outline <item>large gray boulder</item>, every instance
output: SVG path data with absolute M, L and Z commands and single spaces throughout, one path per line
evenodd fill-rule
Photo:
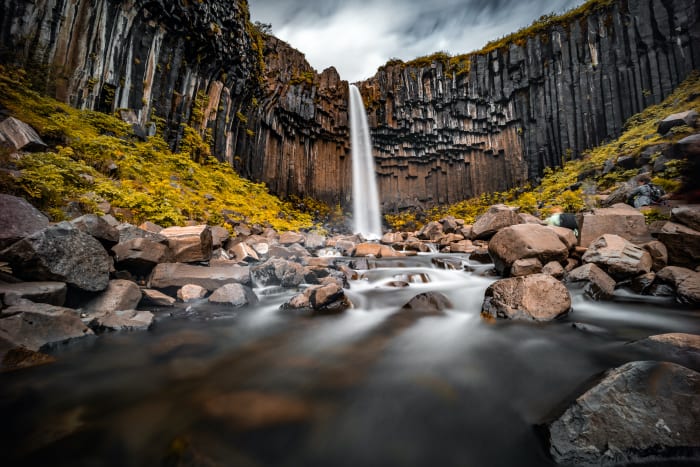
M 195 225 L 197 226 L 175 227 L 171 227 L 161 230 L 158 234 L 165 237 L 172 255 L 174 262 L 180 262 L 184 263 L 208 261 L 211 257 L 212 253 L 212 236 L 210 227 L 206 225 Z
M 608 208 L 602 208 L 594 209 L 592 213 L 587 213 L 583 215 L 580 231 L 580 245 L 587 248 L 591 243 L 602 235 L 607 234 L 614 234 L 626 239 L 635 243 L 644 243 L 652 239 L 643 214 L 638 210 L 626 204 L 620 203 Z
M 628 363 L 610 371 L 600 383 L 580 396 L 560 417 L 549 425 L 550 452 L 556 463 L 566 465 L 618 465 L 639 464 L 697 455 L 700 443 L 700 374 L 677 364 L 653 361 L 641 361 Z
M 4 310 L 0 316 L 0 340 L 9 341 L 14 347 L 24 347 L 30 350 L 37 351 L 42 348 L 94 334 L 83 322 L 75 310 L 46 304 L 39 304 L 25 300 Z
M 623 280 L 651 272 L 653 262 L 650 253 L 617 235 L 606 234 L 601 236 L 590 244 L 588 249 L 581 259 L 585 263 L 593 263 L 597 265 L 607 272 L 610 276 L 617 280 Z
M 683 225 L 672 222 L 665 222 L 661 226 L 656 228 L 654 232 L 655 237 L 665 245 L 668 251 L 668 264 L 671 265 L 695 268 L 700 262 L 700 231 L 695 230 Z
M 222 286 L 229 283 L 239 283 L 245 285 L 250 285 L 251 281 L 250 268 L 239 266 L 212 266 L 210 267 L 191 265 L 179 263 L 164 263 L 156 266 L 152 272 L 150 278 L 150 288 L 162 289 L 174 287 L 181 287 L 188 284 L 193 284 L 201 286 L 209 291 L 213 291 Z
M 66 284 L 62 282 L 22 282 L 18 283 L 0 283 L 0 295 L 3 299 L 5 304 L 11 304 L 17 300 L 26 299 L 36 303 L 45 303 L 57 306 L 63 306 L 66 300 L 67 288 Z
M 49 226 L 49 219 L 38 210 L 22 198 L 4 194 L 0 194 L 0 227 L 0 251 L 16 242 Z
M 518 216 L 517 209 L 512 208 L 505 205 L 500 204 L 491 206 L 487 212 L 478 217 L 472 227 L 471 239 L 489 239 L 498 231 L 506 227 L 518 224 L 520 221 Z
M 564 261 L 568 256 L 569 247 L 561 241 L 559 234 L 554 229 L 538 224 L 520 224 L 503 228 L 495 234 L 489 243 L 488 252 L 499 274 L 504 275 L 511 275 L 511 267 L 516 261 L 531 258 L 537 258 L 541 265 L 553 261 Z
M 93 237 L 80 231 L 68 222 L 62 222 L 37 232 L 15 243 L 0 253 L 0 257 L 9 263 L 15 275 L 23 280 L 64 282 L 79 289 L 94 292 L 104 290 L 108 284 L 112 260 L 101 244 Z
M 86 214 L 70 221 L 76 228 L 94 237 L 98 240 L 108 249 L 117 244 L 120 236 L 118 230 L 108 222 L 101 217 L 94 214 Z
M 497 318 L 538 321 L 549 321 L 568 312 L 571 307 L 571 297 L 565 286 L 558 280 L 546 274 L 534 274 L 529 276 L 504 279 L 495 282 L 489 286 L 485 293 L 485 297 L 482 306 L 482 314 L 492 318 Z

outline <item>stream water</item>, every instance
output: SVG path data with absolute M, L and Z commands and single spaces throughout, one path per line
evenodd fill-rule
M 615 302 L 593 302 L 573 290 L 573 312 L 562 319 L 543 324 L 483 320 L 479 313 L 484 291 L 494 279 L 487 274 L 491 266 L 470 263 L 467 256 L 449 255 L 462 261 L 467 270 L 438 270 L 431 261 L 440 254 L 428 254 L 410 258 L 372 261 L 362 280 L 352 281 L 348 294 L 356 307 L 339 316 L 309 318 L 278 311 L 294 292 L 273 288 L 256 291 L 262 299 L 255 307 L 234 310 L 201 304 L 157 311 L 157 322 L 150 331 L 110 334 L 53 350 L 57 363 L 0 375 L 0 461 L 1 465 L 104 466 L 208 465 L 241 466 L 397 466 L 551 466 L 546 447 L 535 428 L 594 375 L 628 361 L 652 357 L 628 342 L 664 332 L 700 333 L 696 310 L 681 310 L 667 302 L 644 302 L 632 294 L 621 294 Z M 397 312 L 412 296 L 425 291 L 442 291 L 455 306 L 443 316 L 421 316 Z M 397 278 L 411 283 L 409 287 L 395 288 L 388 284 Z

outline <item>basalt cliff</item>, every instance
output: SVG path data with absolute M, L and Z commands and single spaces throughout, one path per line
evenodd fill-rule
M 584 150 L 619 134 L 627 118 L 666 97 L 700 62 L 700 0 L 596 1 L 580 11 L 496 46 L 461 58 L 459 64 L 440 56 L 406 63 L 392 61 L 359 85 L 368 108 L 384 210 L 453 202 L 485 192 L 503 190 L 537 178 L 546 168 L 580 156 Z M 111 112 L 119 110 L 146 134 L 161 122 L 170 145 L 177 148 L 187 124 L 209 138 L 215 156 L 232 164 L 241 174 L 266 183 L 275 194 L 307 196 L 348 206 L 351 194 L 347 85 L 332 67 L 318 75 L 300 53 L 275 37 L 259 33 L 249 22 L 246 1 L 173 2 L 137 0 L 0 0 L 0 55 L 4 61 L 21 62 L 49 92 L 75 106 Z

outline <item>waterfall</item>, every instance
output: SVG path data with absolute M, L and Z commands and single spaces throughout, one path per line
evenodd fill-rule
M 361 95 L 358 88 L 354 85 L 350 85 L 349 91 L 350 97 L 350 123 L 353 181 L 352 189 L 353 193 L 353 205 L 354 233 L 359 233 L 368 239 L 379 239 L 382 233 L 380 208 L 374 163 L 367 118 Z

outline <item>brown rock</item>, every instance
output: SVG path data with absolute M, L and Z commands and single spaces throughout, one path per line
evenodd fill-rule
M 535 224 L 520 224 L 503 228 L 492 238 L 489 244 L 488 251 L 499 274 L 504 275 L 508 274 L 514 262 L 518 260 L 530 258 L 537 258 L 541 264 L 553 261 L 563 261 L 567 258 L 569 249 L 560 239 L 556 231 L 548 227 Z
M 117 268 L 138 272 L 136 273 L 148 273 L 157 264 L 170 262 L 171 258 L 170 251 L 166 245 L 154 242 L 145 238 L 134 238 L 119 243 L 111 248 L 114 255 Z
M 518 214 L 516 210 L 505 205 L 499 204 L 490 207 L 486 213 L 478 217 L 472 228 L 472 236 L 465 238 L 478 239 L 488 239 L 494 235 L 503 228 L 514 225 L 519 224 Z
M 179 227 L 170 227 L 162 230 L 159 234 L 167 238 L 168 245 L 173 256 L 173 261 L 185 263 L 207 261 L 211 258 L 212 250 L 212 238 L 210 226 L 205 225 L 195 225 L 197 226 Z
M 199 285 L 207 290 L 212 291 L 228 283 L 239 283 L 245 285 L 250 285 L 251 280 L 249 267 L 235 266 L 213 266 L 209 267 L 190 265 L 178 263 L 164 263 L 156 266 L 151 274 L 150 281 L 150 287 L 160 289 L 171 287 L 181 287 L 187 284 L 194 284 Z
M 83 232 L 88 234 L 100 241 L 104 247 L 108 249 L 115 245 L 119 242 L 119 233 L 117 229 L 101 217 L 94 214 L 86 214 L 70 221 L 74 226 Z
M 31 235 L 49 226 L 49 219 L 25 200 L 21 198 L 4 194 L 0 194 L 0 232 L 0 251 L 23 238 Z
M 668 251 L 665 245 L 660 242 L 655 240 L 647 243 L 641 246 L 651 255 L 652 261 L 652 271 L 658 271 L 662 269 L 667 265 L 668 261 Z
M 30 350 L 23 347 L 16 347 L 10 349 L 3 354 L 0 350 L 0 355 L 2 359 L 0 363 L 0 373 L 18 370 L 22 369 L 55 362 L 55 358 L 46 354 Z
M 542 263 L 536 258 L 528 258 L 524 259 L 519 259 L 513 262 L 510 269 L 510 275 L 514 277 L 530 275 L 531 274 L 541 273 L 543 269 Z
M 518 215 L 519 223 L 522 224 L 536 224 L 545 225 L 547 224 L 537 217 L 531 214 L 525 213 L 519 213 Z
M 98 333 L 108 331 L 122 331 L 145 330 L 149 329 L 153 322 L 154 316 L 151 312 L 147 311 L 127 310 L 117 310 L 115 311 L 109 311 L 94 318 L 89 323 L 90 327 Z
M 291 310 L 300 310 L 315 315 L 325 315 L 341 313 L 352 306 L 352 305 L 345 295 L 341 285 L 334 281 L 321 285 L 317 285 L 309 287 L 302 293 L 295 296 L 288 302 L 282 306 L 282 309 Z
M 227 284 L 214 291 L 208 300 L 211 303 L 223 304 L 230 305 L 234 307 L 239 307 L 257 303 L 258 299 L 254 292 L 248 287 L 238 284 Z
M 416 235 L 418 239 L 431 241 L 432 242 L 437 242 L 444 236 L 443 227 L 441 223 L 435 221 L 431 221 L 422 228 Z
M 19 283 L 0 283 L 0 297 L 4 297 L 4 304 L 9 305 L 20 299 L 26 299 L 36 303 L 45 303 L 57 306 L 63 306 L 65 302 L 67 290 L 66 284 L 61 282 L 23 282 Z
M 444 310 L 453 308 L 453 305 L 447 297 L 438 292 L 427 292 L 416 295 L 412 298 L 401 308 L 401 312 L 411 311 L 412 312 L 417 312 L 424 315 L 434 315 L 441 316 L 445 314 Z
M 664 135 L 670 131 L 675 126 L 687 125 L 693 127 L 695 126 L 698 113 L 694 110 L 687 111 L 670 115 L 659 122 L 657 130 L 658 134 Z
M 609 275 L 618 280 L 625 279 L 650 272 L 652 265 L 652 260 L 651 256 L 648 252 L 619 236 L 607 234 L 600 237 L 590 244 L 587 252 L 583 255 L 582 259 L 584 263 L 594 263 L 606 271 Z
M 136 308 L 142 297 L 142 293 L 139 287 L 134 282 L 126 280 L 117 279 L 110 281 L 108 287 L 96 297 L 88 302 L 83 308 L 92 317 L 101 316 L 109 312 L 120 310 L 132 310 Z
M 212 244 L 212 248 L 215 249 L 223 247 L 230 237 L 230 233 L 226 228 L 219 226 L 211 226 Z
M 150 306 L 157 306 L 172 307 L 177 302 L 174 298 L 162 293 L 162 292 L 152 289 L 142 289 L 142 298 L 141 305 Z
M 614 234 L 631 241 L 635 243 L 642 243 L 650 241 L 652 239 L 645 221 L 644 215 L 638 210 L 626 204 L 618 203 L 609 208 L 594 209 L 592 213 L 588 213 L 584 214 L 581 224 L 580 235 L 580 246 L 587 247 L 591 243 L 602 235 L 607 234 Z
M 553 261 L 543 266 L 542 273 L 547 274 L 554 277 L 559 280 L 563 278 L 566 272 L 563 266 L 559 262 Z
M 589 296 L 595 300 L 606 299 L 612 299 L 616 285 L 615 280 L 595 264 L 591 263 L 574 269 L 567 274 L 566 279 L 567 283 L 585 282 L 584 292 Z
M 546 274 L 534 274 L 529 276 L 504 279 L 495 282 L 486 290 L 485 297 L 482 307 L 482 314 L 494 318 L 500 318 L 524 320 L 549 321 L 568 312 L 571 307 L 571 298 L 567 289 L 561 282 Z
M 260 259 L 256 251 L 250 246 L 245 243 L 238 243 L 228 250 L 229 254 L 233 257 L 235 261 L 240 262 L 255 262 L 260 260 Z
M 287 245 L 298 244 L 303 245 L 306 239 L 304 235 L 300 233 L 296 232 L 287 231 L 281 233 L 279 239 L 279 243 L 283 245 Z
M 94 334 L 80 319 L 78 313 L 74 310 L 46 304 L 37 304 L 26 300 L 3 310 L 0 320 L 0 338 L 11 343 L 16 347 L 24 347 L 30 350 L 37 351 L 45 347 Z
M 206 296 L 208 292 L 206 288 L 200 286 L 195 284 L 186 284 L 177 291 L 177 298 L 183 302 L 188 302 L 201 299 Z
M 674 208 L 671 212 L 671 221 L 675 223 L 683 225 L 695 231 L 700 231 L 700 206 L 696 205 L 691 206 L 682 206 Z
M 668 264 L 678 266 L 693 268 L 700 264 L 700 231 L 691 229 L 683 225 L 672 222 L 665 222 L 655 233 L 656 238 L 666 246 L 668 253 Z
M 657 279 L 662 282 L 669 284 L 675 287 L 678 301 L 682 303 L 691 305 L 700 304 L 700 273 L 690 269 L 674 266 L 669 266 L 657 272 Z
M 163 229 L 164 228 L 152 222 L 148 221 L 146 221 L 138 226 L 140 229 L 156 234 L 160 233 Z
M 450 244 L 450 253 L 472 253 L 476 249 L 473 244 L 470 240 L 463 240 L 458 242 Z
M 352 255 L 352 256 L 357 257 L 365 257 L 369 256 L 380 257 L 381 245 L 377 243 L 362 243 L 357 245 Z

